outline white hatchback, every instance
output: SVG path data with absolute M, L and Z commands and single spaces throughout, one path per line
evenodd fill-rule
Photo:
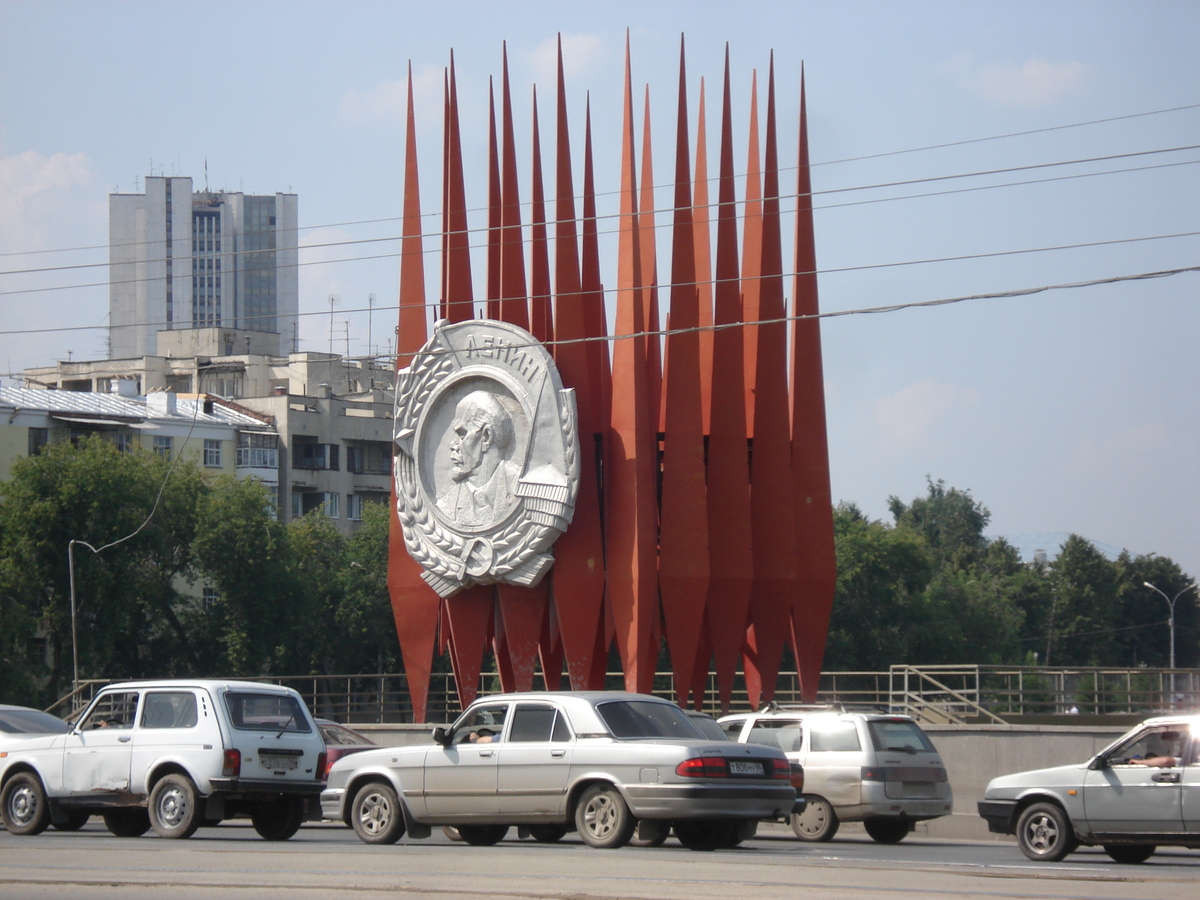
M 771 704 L 758 712 L 726 715 L 718 721 L 732 740 L 781 748 L 789 759 L 803 766 L 805 809 L 790 818 L 796 837 L 806 841 L 831 841 L 843 821 L 862 821 L 868 834 L 880 843 L 896 843 L 908 835 L 914 823 L 951 814 L 952 792 L 943 761 L 931 741 L 911 717 L 877 712 L 853 712 L 830 706 L 783 706 Z

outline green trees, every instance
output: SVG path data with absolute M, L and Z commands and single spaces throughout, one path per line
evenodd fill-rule
M 369 508 L 362 529 L 347 541 L 319 511 L 287 525 L 275 521 L 265 489 L 257 483 L 229 478 L 206 480 L 194 465 L 177 461 L 167 477 L 168 461 L 152 453 L 121 453 L 110 443 L 95 437 L 78 445 L 60 443 L 15 464 L 9 481 L 0 483 L 0 701 L 49 702 L 67 691 L 73 676 L 68 546 L 73 540 L 80 677 L 123 678 L 199 675 L 282 675 L 379 671 L 379 666 L 395 667 L 398 649 L 386 594 L 387 510 Z M 209 586 L 212 597 L 199 596 L 199 586 Z
M 1156 556 L 1106 558 L 1088 540 L 1071 535 L 1052 564 L 1026 565 L 1003 539 L 989 540 L 984 533 L 991 513 L 966 492 L 930 479 L 927 495 L 906 503 L 888 498 L 894 524 L 867 520 L 855 506 L 841 503 L 834 513 L 839 572 L 825 664 L 825 669 L 879 671 L 895 663 L 930 664 L 1025 664 L 1097 666 L 1167 666 L 1168 659 L 1167 603 L 1143 584 L 1148 581 L 1172 597 L 1192 581 L 1171 560 Z M 1176 605 L 1177 666 L 1195 666 L 1200 655 L 1200 606 L 1182 599 Z

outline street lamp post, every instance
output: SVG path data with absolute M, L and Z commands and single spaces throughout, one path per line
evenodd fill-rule
M 1197 586 L 1196 581 L 1181 590 L 1172 598 L 1147 580 L 1143 585 L 1153 590 L 1166 600 L 1169 606 L 1169 638 L 1170 642 L 1169 653 L 1169 666 L 1171 670 L 1170 681 L 1170 705 L 1173 710 L 1175 702 L 1175 603 L 1183 594 Z

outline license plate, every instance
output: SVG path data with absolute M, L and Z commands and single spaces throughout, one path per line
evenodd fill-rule
M 729 760 L 729 770 L 732 775 L 751 775 L 760 776 L 764 773 L 761 764 L 756 762 Z
M 293 756 L 270 756 L 260 755 L 260 763 L 265 768 L 275 770 L 295 770 L 298 766 L 298 758 Z
M 936 797 L 936 787 L 933 783 L 921 782 L 906 782 L 904 785 L 904 796 L 910 798 L 931 798 Z

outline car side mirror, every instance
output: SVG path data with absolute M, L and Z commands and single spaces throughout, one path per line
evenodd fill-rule
M 433 731 L 432 735 L 435 742 L 443 746 L 448 746 L 451 742 L 452 736 L 450 731 L 445 726 L 437 726 Z

